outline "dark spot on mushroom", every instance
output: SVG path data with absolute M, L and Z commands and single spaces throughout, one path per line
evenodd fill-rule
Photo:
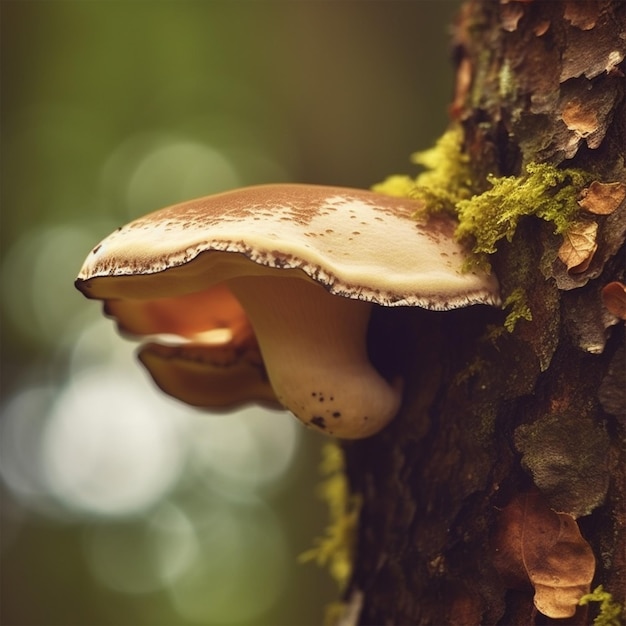
M 319 416 L 315 416 L 311 419 L 311 423 L 318 427 L 318 428 L 325 429 L 326 427 L 325 421 L 323 417 Z
M 316 397 L 317 396 L 317 392 L 313 392 L 311 393 L 312 397 Z
M 332 417 L 334 418 L 337 418 L 341 417 L 341 413 L 338 411 L 336 411 L 332 413 Z
M 102 245 L 100 244 L 99 244 L 92 250 L 92 254 L 95 254 L 101 249 Z

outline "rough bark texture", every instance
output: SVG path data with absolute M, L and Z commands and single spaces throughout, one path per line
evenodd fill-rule
M 399 366 L 407 381 L 405 404 L 396 421 L 379 436 L 344 446 L 352 488 L 363 497 L 354 573 L 345 598 L 362 601 L 358 624 L 500 624 L 591 623 L 595 610 L 578 609 L 574 618 L 553 621 L 536 611 L 531 586 L 512 585 L 495 567 L 493 537 L 498 530 L 499 512 L 519 494 L 541 492 L 551 508 L 574 516 L 597 561 L 592 588 L 601 583 L 622 604 L 626 588 L 625 386 L 624 324 L 602 307 L 601 290 L 608 283 L 624 279 L 626 200 L 608 215 L 585 214 L 582 219 L 597 223 L 596 248 L 585 271 L 570 272 L 557 255 L 563 240 L 550 223 L 532 216 L 522 219 L 511 242 L 503 241 L 491 259 L 506 296 L 520 288 L 526 296 L 532 320 L 519 320 L 512 333 L 502 329 L 504 312 L 479 307 L 442 314 L 419 311 L 379 311 L 372 334 L 383 369 L 391 347 L 401 342 L 403 361 Z M 465 129 L 465 147 L 477 182 L 484 181 L 487 173 L 518 176 L 531 161 L 583 169 L 601 182 L 625 182 L 626 108 L 625 92 L 626 4 L 618 0 L 582 1 L 483 0 L 465 3 L 455 30 L 456 91 L 449 115 Z

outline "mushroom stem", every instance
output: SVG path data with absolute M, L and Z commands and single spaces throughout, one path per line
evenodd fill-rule
M 381 430 L 396 414 L 401 400 L 399 385 L 390 385 L 374 368 L 367 357 L 366 336 L 372 304 L 366 302 L 351 300 L 331 294 L 314 282 L 292 277 L 256 277 L 231 278 L 229 285 L 248 315 L 255 332 L 271 384 L 279 401 L 306 425 L 337 437 L 353 439 L 367 437 Z

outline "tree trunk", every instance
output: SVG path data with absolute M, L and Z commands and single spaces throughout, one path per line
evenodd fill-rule
M 500 240 L 489 260 L 500 281 L 505 311 L 479 307 L 443 313 L 412 310 L 376 312 L 372 350 L 385 368 L 391 356 L 385 346 L 402 344 L 401 369 L 406 381 L 405 403 L 394 423 L 375 438 L 344 444 L 351 489 L 363 499 L 353 573 L 345 598 L 353 607 L 349 624 L 591 624 L 598 608 L 578 608 L 573 618 L 554 620 L 537 611 L 529 573 L 502 561 L 502 537 L 516 532 L 506 512 L 521 498 L 534 497 L 544 500 L 548 511 L 565 512 L 579 528 L 596 557 L 592 589 L 599 584 L 623 605 L 626 588 L 626 430 L 624 331 L 619 305 L 611 306 L 602 291 L 609 282 L 626 282 L 624 265 L 626 218 L 624 151 L 626 143 L 625 57 L 626 39 L 626 3 L 619 0 L 534 1 L 530 0 L 469 1 L 462 8 L 455 29 L 456 94 L 450 109 L 451 122 L 464 129 L 463 152 L 468 156 L 475 189 L 490 190 L 487 174 L 524 178 L 533 162 L 583 171 L 587 182 L 578 197 L 598 200 L 602 214 L 583 202 L 566 230 L 555 233 L 556 214 L 520 217 L 511 236 Z M 542 525 L 530 516 L 520 522 L 528 537 Z M 524 305 L 516 318 L 510 316 L 521 296 Z M 574 183 L 568 179 L 546 194 Z M 616 191 L 610 202 L 601 192 Z M 582 235 L 580 224 L 594 226 Z

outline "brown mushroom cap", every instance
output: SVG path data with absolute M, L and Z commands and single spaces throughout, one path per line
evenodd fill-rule
M 387 306 L 418 306 L 430 309 L 444 310 L 481 303 L 494 305 L 499 303 L 497 281 L 485 272 L 462 270 L 468 252 L 454 238 L 455 222 L 448 218 L 434 218 L 426 222 L 417 222 L 413 216 L 422 205 L 408 199 L 390 197 L 363 190 L 307 185 L 285 184 L 250 187 L 194 200 L 160 210 L 138 219 L 113 233 L 94 249 L 81 270 L 76 285 L 87 297 L 100 299 L 169 297 L 206 289 L 210 285 L 237 276 L 263 273 L 263 267 L 301 271 L 334 294 Z M 247 263 L 247 259 L 255 262 L 256 268 Z
M 482 271 L 465 272 L 463 266 L 468 254 L 454 238 L 455 221 L 445 217 L 419 222 L 413 216 L 422 206 L 414 201 L 353 189 L 304 185 L 268 185 L 247 188 L 186 202 L 147 215 L 114 232 L 90 253 L 75 284 L 87 297 L 105 300 L 105 311 L 116 320 L 121 331 L 153 338 L 140 349 L 140 358 L 163 390 L 195 406 L 224 407 L 252 400 L 270 404 L 276 399 L 307 425 L 340 437 L 357 438 L 375 434 L 393 418 L 400 404 L 399 381 L 389 385 L 368 361 L 365 338 L 372 303 L 384 306 L 414 306 L 442 310 L 478 304 L 499 304 L 496 278 Z M 176 345 L 168 344 L 163 335 L 180 337 Z M 254 358 L 260 348 L 264 363 Z

